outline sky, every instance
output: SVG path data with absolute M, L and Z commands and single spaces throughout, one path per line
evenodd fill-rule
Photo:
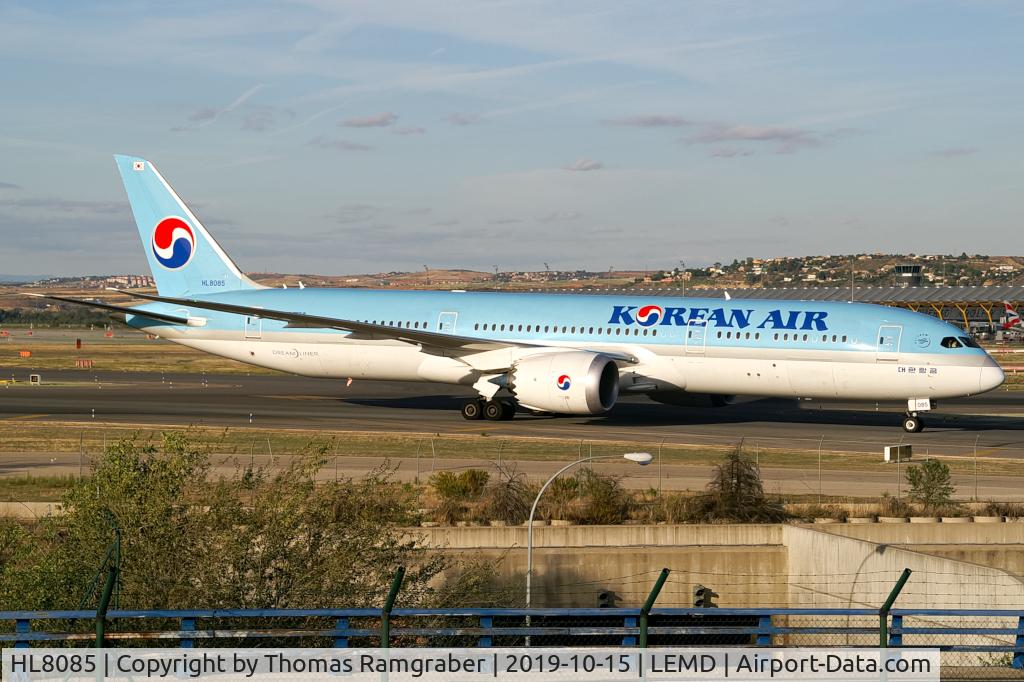
M 135 153 L 152 161 L 244 271 L 336 274 L 443 268 L 492 270 L 673 268 L 736 258 L 862 252 L 1022 254 L 1024 198 L 1024 3 L 1014 0 L 806 0 L 540 1 L 536 0 L 200 1 L 63 2 L 0 0 L 0 274 L 145 273 L 145 260 L 111 155 Z

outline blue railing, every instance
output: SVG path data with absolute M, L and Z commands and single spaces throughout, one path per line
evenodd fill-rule
M 379 645 L 381 609 L 153 610 L 110 610 L 106 640 L 113 646 L 163 642 L 189 648 L 201 642 L 222 645 L 278 639 L 286 645 L 297 645 L 298 640 L 320 639 L 345 648 L 355 639 L 362 646 Z M 462 646 L 520 645 L 529 636 L 534 644 L 583 646 L 613 642 L 622 646 L 636 646 L 640 630 L 638 608 L 509 609 L 394 609 L 391 636 L 395 644 L 444 646 L 443 638 L 458 638 Z M 878 644 L 878 611 L 873 609 L 759 608 L 671 609 L 652 609 L 648 634 L 653 646 L 680 641 L 757 646 L 870 646 Z M 928 646 L 945 652 L 986 655 L 992 660 L 1024 670 L 1024 610 L 971 610 L 893 609 L 887 643 L 893 647 Z M 0 612 L 0 644 L 22 648 L 34 645 L 83 645 L 94 641 L 95 611 L 42 611 L 34 612 Z M 147 620 L 157 627 L 145 628 Z

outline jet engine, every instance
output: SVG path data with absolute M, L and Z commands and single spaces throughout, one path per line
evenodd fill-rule
M 619 389 L 619 374 L 617 365 L 612 358 L 596 353 L 581 351 L 566 351 L 529 356 L 517 361 L 509 374 L 509 387 L 522 406 L 539 411 L 563 414 L 599 414 L 611 409 L 617 400 Z

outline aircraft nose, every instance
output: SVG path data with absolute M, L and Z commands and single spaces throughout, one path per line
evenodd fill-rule
M 979 385 L 979 392 L 984 392 L 992 390 L 998 387 L 1004 382 L 1005 376 L 1003 371 L 999 365 L 993 360 L 989 358 L 987 363 L 980 368 Z

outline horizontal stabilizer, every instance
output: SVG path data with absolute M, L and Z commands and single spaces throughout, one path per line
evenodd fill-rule
M 100 309 L 118 313 L 133 315 L 174 324 L 189 325 L 195 322 L 190 322 L 190 318 L 155 312 L 132 307 L 118 306 L 97 301 L 84 300 L 52 295 L 29 293 L 25 295 L 42 298 Z

